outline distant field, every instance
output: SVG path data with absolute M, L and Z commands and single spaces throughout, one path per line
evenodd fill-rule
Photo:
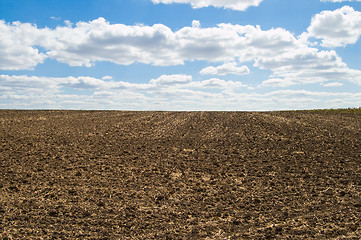
M 330 109 L 316 110 L 312 110 L 310 111 L 325 113 L 346 113 L 357 114 L 361 114 L 361 107 L 359 108 L 352 108 Z
M 361 113 L 360 109 L 351 109 L 275 112 L 133 112 L 111 111 L 22 111 L 0 110 L 0 239 L 361 239 Z

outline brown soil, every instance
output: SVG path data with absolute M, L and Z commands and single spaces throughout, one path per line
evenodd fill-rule
M 361 115 L 332 112 L 282 112 L 250 113 L 238 112 L 129 112 L 107 111 L 15 111 L 1 110 L 0 115 L 0 239 L 245 239 L 361 239 Z

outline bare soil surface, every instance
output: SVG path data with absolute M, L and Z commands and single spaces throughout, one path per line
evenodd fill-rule
M 361 239 L 361 114 L 326 112 L 131 112 L 110 111 L 20 111 L 0 110 L 0 239 Z

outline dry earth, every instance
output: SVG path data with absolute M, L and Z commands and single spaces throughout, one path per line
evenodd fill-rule
M 92 111 L 17 111 L 1 110 L 0 115 L 0 239 L 361 239 L 361 114 L 316 111 L 312 112 L 144 112 Z

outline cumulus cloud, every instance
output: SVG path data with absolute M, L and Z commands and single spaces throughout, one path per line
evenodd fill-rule
M 345 46 L 349 44 L 353 44 L 357 42 L 361 34 L 361 12 L 355 10 L 349 6 L 345 6 L 341 8 L 334 11 L 324 11 L 314 16 L 308 29 L 308 36 L 317 38 L 322 40 L 322 46 L 327 47 L 338 47 Z
M 0 70 L 11 70 L 32 69 L 38 64 L 43 62 L 47 56 L 34 47 L 33 47 L 36 43 L 40 36 L 40 32 L 35 25 L 27 24 L 22 24 L 18 22 L 13 22 L 12 24 L 8 24 L 1 20 L 0 21 Z
M 90 22 L 79 22 L 74 27 L 68 26 L 56 28 L 53 32 L 53 37 L 43 45 L 48 51 L 48 56 L 57 60 L 68 64 L 71 66 L 91 66 L 97 61 L 108 61 L 124 65 L 128 65 L 137 62 L 156 65 L 170 65 L 181 64 L 182 60 L 175 59 L 176 55 L 172 54 L 174 33 L 166 26 L 159 24 L 152 26 L 129 26 L 121 24 L 110 25 L 103 17 Z
M 102 89 L 112 87 L 117 87 L 115 86 L 119 85 L 112 81 L 111 82 L 107 82 L 103 80 L 90 77 L 86 77 L 80 76 L 82 77 L 69 77 L 65 79 L 59 79 L 57 80 L 64 80 L 60 84 L 61 87 L 63 87 L 75 89 L 83 89 L 81 90 L 88 89 Z
M 361 70 L 350 69 L 334 51 L 319 51 L 313 48 L 307 48 L 309 49 L 298 50 L 277 56 L 278 57 L 264 58 L 260 58 L 255 61 L 255 66 L 261 69 L 271 70 L 273 73 L 272 78 L 263 82 L 262 86 L 272 86 L 285 87 L 298 84 L 308 84 L 321 83 L 334 80 L 339 81 L 341 80 L 348 81 L 361 85 Z
M 196 20 L 193 20 L 192 23 L 192 27 L 196 28 L 200 28 L 201 26 L 200 21 Z
M 18 49 L 27 49 L 35 56 L 31 57 L 25 52 L 16 52 L 10 44 L 3 44 L 3 51 L 10 51 L 5 56 L 14 58 L 20 56 L 21 59 L 35 59 L 40 56 L 40 59 L 31 65 L 41 62 L 46 56 L 37 53 L 36 45 L 46 49 L 46 55 L 49 57 L 72 66 L 91 66 L 98 61 L 108 61 L 119 64 L 128 65 L 137 62 L 146 64 L 166 66 L 184 64 L 185 61 L 203 60 L 213 62 L 225 62 L 234 61 L 237 57 L 241 61 L 251 61 L 258 57 L 275 55 L 289 51 L 295 48 L 299 48 L 301 43 L 289 32 L 281 28 L 264 31 L 259 27 L 224 24 L 209 28 L 200 28 L 198 23 L 194 22 L 192 27 L 185 27 L 175 32 L 166 26 L 161 24 L 150 26 L 137 25 L 131 26 L 120 24 L 111 24 L 102 18 L 89 22 L 79 22 L 74 27 L 70 26 L 58 27 L 54 29 L 38 29 L 33 25 L 17 23 L 19 29 L 11 39 L 19 40 Z M 8 65 L 2 68 L 25 68 L 9 61 Z M 11 26 L 2 23 L 3 32 L 11 31 Z M 24 43 L 22 39 L 27 39 Z
M 0 31 L 10 38 L 1 38 L 2 44 L 0 59 L 0 68 L 5 70 L 26 69 L 34 67 L 48 57 L 72 66 L 91 66 L 98 61 L 109 61 L 117 64 L 128 65 L 136 62 L 146 64 L 166 66 L 183 64 L 187 61 L 203 60 L 209 62 L 221 62 L 225 64 L 215 67 L 209 67 L 201 70 L 201 75 L 249 74 L 249 69 L 245 66 L 237 66 L 234 62 L 243 63 L 255 62 L 253 66 L 273 72 L 262 86 L 288 86 L 298 84 L 305 84 L 320 83 L 330 81 L 352 81 L 361 85 L 361 75 L 359 70 L 350 69 L 334 51 L 321 51 L 309 45 L 304 36 L 297 38 L 287 30 L 280 28 L 262 30 L 259 26 L 224 24 L 220 24 L 214 27 L 202 28 L 196 20 L 191 27 L 183 27 L 177 31 L 173 31 L 165 25 L 159 24 L 151 26 L 137 25 L 131 26 L 120 24 L 111 24 L 102 18 L 87 22 L 78 22 L 74 26 L 70 24 L 52 29 L 39 29 L 34 25 L 23 23 L 7 24 L 0 21 Z M 191 80 L 177 75 L 176 76 L 154 79 L 152 83 L 165 84 Z M 67 83 L 80 87 L 98 85 L 89 79 L 83 80 L 76 79 L 77 83 Z M 350 13 L 359 14 L 350 8 L 343 8 L 346 16 Z M 312 35 L 315 24 L 311 24 L 308 34 Z M 38 46 L 45 49 L 45 53 L 38 53 Z M 317 15 L 313 22 L 324 22 L 316 20 Z
M 257 6 L 264 0 L 152 0 L 153 4 L 157 4 L 161 3 L 166 4 L 178 3 L 189 4 L 194 8 L 202 8 L 211 6 L 219 8 L 223 8 L 241 11 L 244 11 L 248 8 L 252 6 Z
M 250 71 L 248 67 L 246 66 L 237 67 L 237 63 L 233 62 L 229 62 L 231 63 L 226 63 L 222 65 L 217 67 L 212 67 L 214 66 L 207 67 L 201 70 L 200 73 L 202 75 L 220 75 L 222 76 L 230 74 L 239 75 L 246 75 L 250 73 Z
M 159 77 L 160 78 L 150 80 L 150 84 L 158 86 L 169 86 L 173 85 L 186 84 L 191 82 L 192 80 L 192 76 L 188 75 L 163 75 Z

